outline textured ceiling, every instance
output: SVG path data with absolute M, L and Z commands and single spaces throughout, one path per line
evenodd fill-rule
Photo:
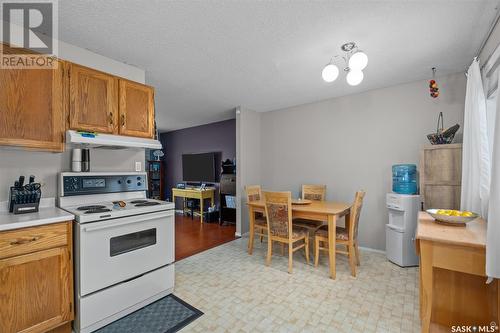
M 98 1 L 64 0 L 59 2 L 59 39 L 103 55 L 145 69 L 147 83 L 156 87 L 157 124 L 160 130 L 172 130 L 232 118 L 234 107 L 241 105 L 257 111 L 267 111 L 426 78 L 431 74 L 430 68 L 436 65 L 439 74 L 463 71 L 473 58 L 495 16 L 495 8 L 500 2 L 475 0 L 425 1 L 393 0 L 389 1 L 168 1 L 145 1 L 119 0 Z M 369 55 L 369 63 L 365 71 L 365 80 L 357 87 L 348 86 L 342 73 L 335 83 L 327 84 L 321 80 L 321 71 L 332 55 L 340 54 L 339 46 L 346 41 L 355 41 Z

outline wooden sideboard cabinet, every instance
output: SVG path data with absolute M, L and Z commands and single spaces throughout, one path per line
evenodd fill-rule
M 74 319 L 73 298 L 72 232 L 72 221 L 0 232 L 0 332 L 4 333 L 25 332 L 35 333 L 55 330 L 59 332 L 71 332 L 70 322 Z
M 57 151 L 64 151 L 64 133 L 65 129 L 63 101 L 63 75 L 64 69 L 60 61 L 56 69 L 0 69 L 0 145 L 27 147 L 40 150 Z M 8 54 L 10 49 L 7 45 L 3 45 L 2 52 Z
M 462 144 L 450 144 L 446 145 L 434 145 L 424 147 L 421 152 L 420 165 L 420 192 L 424 205 L 424 209 L 438 208 L 445 209 L 460 209 L 461 191 L 462 161 Z
M 126 80 L 120 78 L 119 85 L 119 113 L 120 117 L 119 134 L 138 137 L 153 138 L 154 134 L 154 89 L 149 86 Z
M 456 330 L 460 326 L 488 326 L 493 322 L 498 323 L 500 318 L 500 294 L 499 279 L 494 279 L 490 284 L 486 284 L 486 222 L 480 218 L 468 223 L 466 227 L 449 226 L 436 223 L 431 216 L 424 212 L 420 212 L 416 235 L 416 246 L 417 252 L 420 257 L 420 296 L 420 317 L 422 322 L 421 333 L 448 332 L 465 332 L 465 330 Z M 470 332 L 493 332 L 493 330 L 473 330 Z
M 75 64 L 69 64 L 69 96 L 70 100 L 69 115 L 69 123 L 70 129 L 92 131 L 103 133 L 111 134 L 116 132 L 118 117 L 118 79 L 114 76 Z

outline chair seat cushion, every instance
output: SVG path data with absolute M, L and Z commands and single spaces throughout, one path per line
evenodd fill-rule
M 348 233 L 346 229 L 341 227 L 337 227 L 336 230 L 336 239 L 348 241 L 349 239 Z M 327 226 L 323 226 L 316 231 L 316 235 L 319 236 L 327 238 L 328 236 L 328 231 Z
M 260 218 L 256 218 L 254 224 L 255 222 L 255 226 L 263 227 L 267 227 L 267 221 L 264 219 Z
M 305 228 L 297 226 L 293 226 L 292 231 L 292 235 L 294 239 L 302 237 L 307 237 L 308 235 L 308 230 Z
M 322 222 L 318 221 L 303 219 L 294 219 L 293 221 L 293 225 L 309 229 L 313 229 L 315 230 L 321 227 L 323 224 Z

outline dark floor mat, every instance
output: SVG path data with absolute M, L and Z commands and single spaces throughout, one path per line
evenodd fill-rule
M 176 332 L 184 327 L 202 315 L 204 313 L 193 307 L 172 294 L 171 294 L 128 315 L 94 332 L 95 333 L 169 333 Z

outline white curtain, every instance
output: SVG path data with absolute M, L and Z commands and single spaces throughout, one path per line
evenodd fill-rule
M 486 113 L 486 102 L 478 60 L 474 59 L 467 72 L 467 81 L 465 105 L 462 163 L 461 209 L 480 213 L 486 219 L 488 216 L 488 207 L 490 187 L 490 174 L 491 166 L 488 137 L 487 130 L 488 132 Z
M 495 122 L 493 126 L 492 161 L 491 159 L 491 178 L 489 206 L 487 229 L 486 262 L 486 273 L 488 277 L 500 278 L 500 200 L 500 116 L 498 116 L 498 112 L 500 109 L 500 95 L 497 91 L 496 102 L 496 116 L 492 118 Z M 495 73 L 495 78 L 500 82 L 499 73 Z

